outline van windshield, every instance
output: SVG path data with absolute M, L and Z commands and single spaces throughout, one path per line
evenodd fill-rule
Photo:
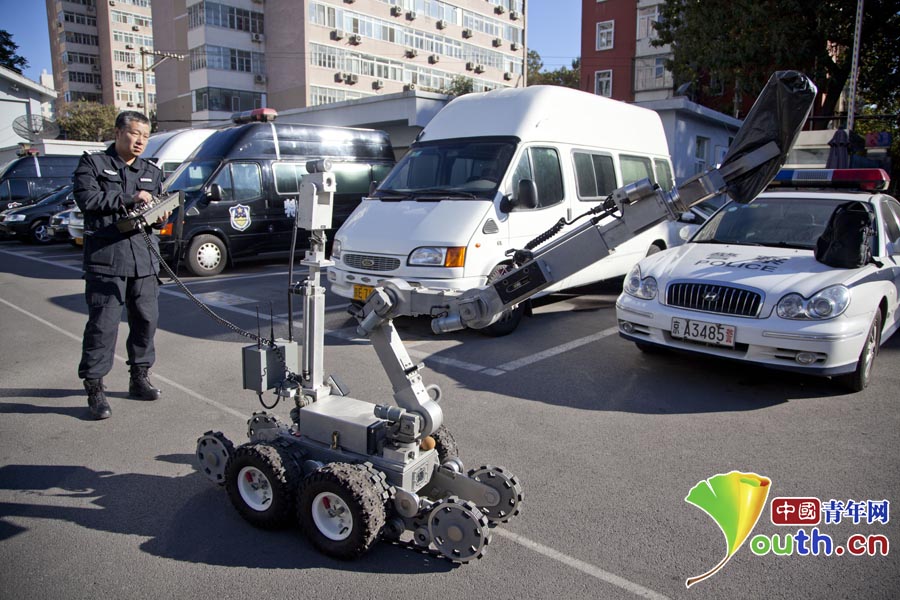
M 474 139 L 444 140 L 414 145 L 393 169 L 375 193 L 375 197 L 387 199 L 432 196 L 463 199 L 482 198 L 492 199 L 515 151 L 517 140 L 513 138 Z
M 177 191 L 193 192 L 200 189 L 219 165 L 220 160 L 209 160 L 207 161 L 194 161 L 182 163 L 180 167 L 165 180 L 163 187 L 163 193 L 171 193 Z

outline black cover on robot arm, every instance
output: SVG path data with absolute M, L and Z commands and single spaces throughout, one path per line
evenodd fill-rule
M 776 71 L 770 78 L 750 110 L 720 166 L 720 170 L 749 153 L 773 141 L 778 145 L 780 152 L 778 156 L 728 183 L 727 192 L 730 197 L 740 203 L 748 202 L 757 196 L 775 176 L 785 161 L 788 153 L 808 116 L 818 89 L 809 78 L 796 70 Z

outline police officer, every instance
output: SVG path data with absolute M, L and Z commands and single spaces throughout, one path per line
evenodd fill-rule
M 83 262 L 88 318 L 84 333 L 82 354 L 78 372 L 87 392 L 90 412 L 94 419 L 107 419 L 111 414 L 102 379 L 112 368 L 119 324 L 123 305 L 127 312 L 129 331 L 126 346 L 130 372 L 129 397 L 155 401 L 162 393 L 150 384 L 147 371 L 155 361 L 154 338 L 158 317 L 158 261 L 139 230 L 120 232 L 115 223 L 133 209 L 149 203 L 161 190 L 161 171 L 153 164 L 140 158 L 150 134 L 150 122 L 143 114 L 133 111 L 119 113 L 115 122 L 115 142 L 102 153 L 83 155 L 74 174 L 74 198 L 84 216 L 84 255 Z M 156 236 L 150 235 L 151 242 L 158 247 Z M 165 223 L 166 215 L 154 225 Z

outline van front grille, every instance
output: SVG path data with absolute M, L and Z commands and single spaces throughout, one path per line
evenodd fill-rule
M 673 283 L 668 286 L 666 298 L 667 305 L 705 312 L 757 318 L 762 304 L 762 294 L 755 291 L 716 284 L 698 283 Z
M 341 256 L 343 261 L 349 267 L 371 271 L 377 271 L 382 272 L 395 270 L 400 267 L 400 260 L 395 258 L 381 256 L 345 253 Z

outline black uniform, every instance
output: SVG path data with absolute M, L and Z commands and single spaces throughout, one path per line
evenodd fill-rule
M 147 246 L 143 235 L 137 230 L 121 234 L 114 224 L 134 205 L 134 195 L 142 189 L 155 196 L 160 194 L 162 173 L 155 165 L 138 157 L 129 166 L 120 158 L 113 143 L 104 153 L 83 155 L 74 174 L 74 198 L 84 216 L 84 267 L 85 292 L 89 315 L 83 338 L 83 351 L 77 374 L 83 379 L 100 379 L 112 369 L 118 328 L 123 306 L 127 309 L 129 334 L 126 344 L 129 366 L 150 367 L 155 361 L 154 338 L 158 317 L 158 260 Z M 152 243 L 158 247 L 156 236 L 151 236 Z

